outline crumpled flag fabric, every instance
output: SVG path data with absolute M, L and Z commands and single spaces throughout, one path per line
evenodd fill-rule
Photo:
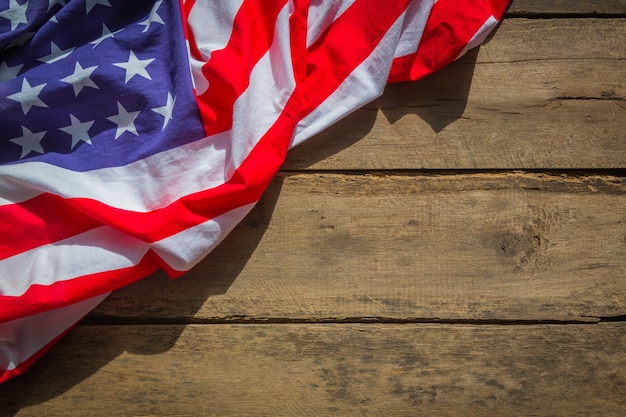
M 211 251 L 253 207 L 285 158 L 287 151 L 381 94 L 387 82 L 415 80 L 443 67 L 483 40 L 500 19 L 509 3 L 504 0 L 393 0 L 189 0 L 180 2 L 139 0 L 0 0 L 0 383 L 25 371 L 29 366 L 112 291 L 163 268 L 173 278 L 186 272 Z

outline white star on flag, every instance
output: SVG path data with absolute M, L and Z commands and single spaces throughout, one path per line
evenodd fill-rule
M 160 0 L 155 3 L 147 19 L 138 24 L 145 26 L 143 33 L 147 32 L 150 28 L 151 24 L 153 23 L 166 24 L 158 14 L 158 10 L 162 3 L 162 0 Z
M 109 28 L 104 24 L 103 24 L 101 37 L 89 43 L 93 45 L 94 45 L 92 49 L 94 49 L 101 43 L 105 40 L 110 38 L 114 38 L 114 35 L 122 31 L 120 30 L 113 32 L 111 32 Z
M 45 63 L 51 64 L 63 59 L 72 53 L 75 48 L 70 48 L 62 50 L 53 42 L 51 42 L 51 53 L 48 55 L 38 59 L 38 61 Z
M 58 129 L 71 135 L 72 139 L 71 150 L 81 141 L 85 142 L 92 145 L 91 138 L 88 133 L 88 131 L 94 123 L 94 121 L 82 122 L 77 118 L 74 115 L 70 114 L 70 118 L 71 124 L 68 126 L 60 128 Z
M 129 132 L 137 136 L 139 135 L 134 124 L 134 120 L 136 119 L 140 112 L 140 111 L 133 112 L 129 112 L 123 107 L 121 103 L 117 102 L 118 110 L 118 115 L 108 117 L 106 118 L 117 125 L 115 136 L 116 141 L 124 132 Z
M 174 105 L 175 105 L 176 97 L 172 97 L 171 93 L 168 92 L 167 102 L 165 106 L 163 106 L 151 109 L 154 112 L 163 116 L 164 118 L 162 130 L 164 130 L 168 123 L 172 120 L 172 116 Z
M 91 74 L 96 70 L 98 66 L 83 68 L 79 62 L 76 62 L 75 65 L 74 73 L 64 78 L 60 79 L 60 81 L 71 84 L 73 88 L 76 98 L 84 87 L 88 87 L 98 89 L 100 88 L 90 79 Z
M 0 12 L 0 17 L 10 20 L 11 24 L 11 31 L 13 31 L 17 28 L 19 24 L 27 24 L 28 22 L 26 15 L 26 13 L 28 6 L 28 1 L 21 5 L 15 0 L 10 0 L 9 4 L 9 8 Z
M 88 13 L 97 5 L 101 5 L 109 7 L 112 7 L 108 0 L 86 0 L 86 14 L 90 14 Z
M 9 80 L 15 78 L 19 73 L 24 64 L 19 64 L 11 67 L 7 65 L 6 61 L 3 61 L 0 65 L 0 82 Z
M 7 98 L 20 103 L 25 116 L 33 106 L 48 108 L 48 105 L 46 104 L 38 97 L 42 90 L 46 85 L 46 83 L 35 86 L 31 86 L 26 78 L 24 78 L 22 83 L 22 87 L 21 91 L 7 96 Z
M 35 133 L 31 132 L 27 127 L 21 126 L 23 135 L 21 137 L 10 139 L 10 141 L 22 147 L 22 150 L 20 158 L 21 159 L 28 155 L 31 152 L 37 152 L 43 154 L 44 152 L 43 148 L 40 143 L 43 137 L 46 133 L 46 131 L 39 132 Z
M 149 80 L 153 80 L 152 79 L 146 69 L 146 68 L 154 59 L 154 58 L 142 60 L 139 59 L 131 49 L 128 62 L 116 63 L 112 65 L 122 68 L 126 70 L 125 79 L 125 84 L 136 75 L 143 77 Z

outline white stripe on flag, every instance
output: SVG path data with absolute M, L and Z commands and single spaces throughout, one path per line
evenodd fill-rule
M 291 147 L 298 145 L 342 118 L 381 95 L 386 85 L 389 71 L 395 49 L 406 14 L 402 14 L 390 28 L 373 51 L 342 83 L 329 97 L 298 123 L 296 133 Z M 416 29 L 416 33 L 423 31 L 426 21 L 421 21 L 421 27 Z M 428 3 L 424 7 L 428 9 L 432 6 Z M 417 11 L 413 11 L 418 15 Z
M 406 15 L 402 27 L 400 38 L 393 57 L 400 57 L 416 53 L 426 24 L 435 1 L 431 0 L 425 0 L 423 1 L 412 1 L 406 11 Z
M 309 6 L 307 21 L 307 36 L 306 47 L 309 48 L 330 25 L 345 12 L 345 10 L 358 0 L 337 0 L 333 1 L 321 0 L 312 0 Z
M 208 83 L 202 72 L 202 68 L 205 62 L 209 60 L 212 52 L 223 49 L 227 44 L 232 34 L 233 24 L 237 12 L 243 3 L 243 0 L 230 0 L 218 2 L 214 0 L 197 0 L 190 12 L 187 21 L 191 28 L 194 34 L 194 39 L 202 59 L 196 59 L 190 55 L 189 63 L 196 92 L 199 95 L 203 94 L 208 88 Z
M 6 259 L 0 262 L 0 276 L 9 277 L 0 281 L 0 296 L 21 296 L 33 285 L 49 285 L 87 275 L 135 266 L 151 248 L 172 268 L 178 271 L 185 271 L 191 268 L 212 250 L 245 216 L 255 204 L 248 204 L 229 211 L 208 221 L 166 238 L 152 244 L 141 241 L 107 226 L 102 226 L 64 240 L 30 250 Z
M 228 43 L 232 32 L 234 19 L 244 0 L 225 0 L 220 1 L 210 0 L 196 0 L 190 12 L 187 21 L 191 28 L 192 27 L 197 48 L 201 53 L 205 61 L 208 61 L 212 52 L 223 49 Z
M 152 244 L 152 248 L 155 253 L 173 269 L 179 271 L 186 271 L 192 268 L 214 249 L 232 230 L 246 215 L 250 210 L 254 207 L 255 203 L 239 207 L 208 221 L 161 240 Z
M 273 40 L 267 53 L 258 61 L 250 75 L 250 83 L 248 87 L 235 102 L 233 116 L 233 124 L 231 136 L 232 146 L 231 154 L 232 164 L 226 163 L 226 175 L 231 176 L 236 168 L 246 159 L 252 149 L 276 121 L 281 114 L 287 102 L 295 89 L 295 82 L 292 65 L 290 43 L 289 11 L 286 5 L 277 16 L 276 27 Z
M 17 297 L 23 295 L 31 285 L 50 285 L 56 282 L 65 281 L 81 276 L 130 267 L 136 265 L 148 251 L 150 245 L 107 226 L 102 226 L 51 244 L 38 247 L 6 259 L 0 262 L 0 275 L 7 278 L 0 280 L 0 295 Z
M 67 330 L 81 319 L 107 297 L 107 293 L 61 308 L 52 310 L 3 323 L 0 323 L 0 369 L 13 370 L 21 363 L 25 361 Z

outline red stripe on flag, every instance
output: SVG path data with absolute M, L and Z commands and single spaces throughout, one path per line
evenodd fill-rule
M 358 0 L 342 13 L 308 49 L 305 99 L 305 105 L 299 118 L 303 118 L 310 113 L 335 91 L 358 65 L 362 63 L 372 52 L 391 27 L 408 7 L 409 1 L 400 1 L 386 2 L 382 8 L 379 0 Z
M 50 194 L 42 194 L 27 201 L 15 204 L 0 206 L 0 237 L 0 260 L 34 248 L 68 238 L 101 225 L 99 222 L 67 203 L 63 198 Z
M 492 15 L 499 20 L 506 10 L 509 4 L 508 0 L 440 0 L 435 3 L 423 34 L 417 53 L 394 59 L 388 82 L 396 82 L 420 79 L 442 68 L 455 60 L 476 33 Z
M 188 29 L 188 25 L 185 20 L 189 15 L 191 11 L 195 4 L 195 0 L 179 0 L 179 5 L 181 12 L 182 10 L 181 16 L 183 20 L 181 23 L 185 37 L 188 41 L 190 56 L 197 59 L 201 59 L 201 54 L 197 47 L 194 37 L 193 32 Z
M 203 73 L 207 80 L 209 86 L 206 92 L 196 98 L 204 124 L 208 136 L 231 129 L 233 119 L 233 109 L 235 102 L 248 86 L 250 74 L 255 65 L 268 50 L 273 41 L 277 16 L 287 2 L 283 1 L 244 1 L 235 18 L 230 39 L 226 47 L 212 53 L 210 59 L 203 67 Z
M 411 81 L 411 70 L 417 58 L 417 51 L 416 53 L 400 57 L 394 58 L 388 79 L 389 84 L 390 83 L 407 81 Z
M 120 288 L 157 271 L 159 266 L 158 256 L 152 252 L 148 252 L 137 265 L 131 267 L 91 274 L 64 281 L 58 281 L 48 286 L 40 285 L 31 285 L 26 292 L 20 296 L 0 296 L 0 304 L 2 308 L 0 312 L 0 323 L 9 321 L 70 305 L 78 301 L 94 297 Z

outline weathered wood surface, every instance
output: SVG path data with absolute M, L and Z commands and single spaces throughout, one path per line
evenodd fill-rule
M 514 0 L 511 5 L 507 14 L 510 16 L 521 15 L 565 15 L 569 14 L 600 15 L 606 14 L 613 15 L 626 15 L 626 0 L 552 0 L 548 1 L 544 0 Z
M 387 175 L 305 174 L 282 174 L 267 191 L 260 204 L 220 247 L 184 278 L 173 282 L 161 274 L 115 293 L 92 316 L 93 320 L 200 321 L 246 320 L 292 320 L 317 321 L 354 319 L 433 320 L 587 320 L 605 316 L 626 315 L 626 179 L 607 176 L 570 177 L 528 173 L 444 175 L 391 174 Z
M 285 164 L 284 169 L 480 169 L 623 168 L 626 164 L 626 19 L 509 19 L 504 21 L 490 41 L 458 63 L 414 84 L 391 85 L 380 99 L 351 115 L 310 141 L 292 150 Z
M 7 384 L 8 391 L 0 392 L 5 415 L 30 416 L 109 416 L 113 415 L 226 416 L 236 415 L 295 416 L 331 415 L 370 416 L 521 416 L 538 415 L 623 417 L 626 406 L 626 323 L 602 323 L 585 325 L 485 326 L 445 325 L 288 325 L 80 326 L 26 376 Z
M 626 416 L 626 107 L 626 0 L 564 1 L 515 0 L 501 26 L 486 44 L 443 71 L 418 83 L 390 86 L 382 98 L 295 150 L 259 205 L 220 247 L 185 277 L 171 282 L 161 273 L 117 292 L 26 374 L 0 387 L 0 416 L 192 415 L 197 416 L 256 415 L 609 416 Z

